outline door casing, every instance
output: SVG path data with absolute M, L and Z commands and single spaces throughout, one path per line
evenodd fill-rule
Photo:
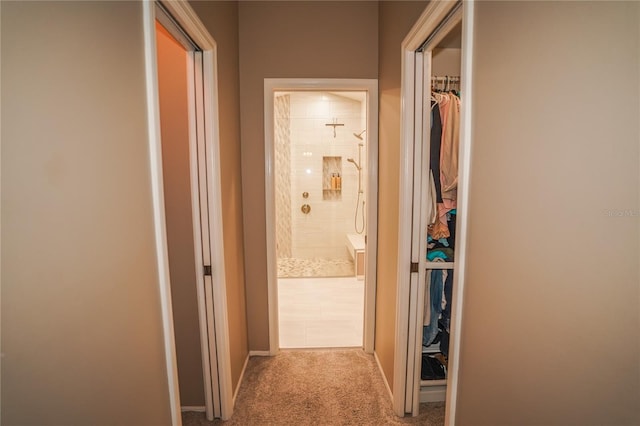
M 225 420 L 231 417 L 233 409 L 233 395 L 231 373 L 222 231 L 218 109 L 217 90 L 217 48 L 215 42 L 186 0 L 159 2 L 180 28 L 200 50 L 188 52 L 188 67 L 191 78 L 189 96 L 191 193 L 193 218 L 199 317 L 205 388 L 205 407 L 209 421 L 215 416 Z M 158 273 L 168 387 L 173 425 L 181 425 L 181 414 L 171 297 L 164 203 L 157 66 L 155 32 L 157 2 L 143 2 L 146 83 L 147 93 L 150 165 Z M 203 253 L 210 253 L 212 274 L 209 280 L 211 284 L 205 285 Z M 205 193 L 200 193 L 198 169 L 204 167 L 207 183 Z M 201 244 L 203 231 L 200 227 L 201 221 L 206 221 L 209 228 L 209 243 Z M 205 194 L 208 200 L 206 215 L 202 215 L 198 199 Z M 208 129 L 203 138 L 197 139 L 195 129 Z
M 269 355 L 276 355 L 279 350 L 277 269 L 275 227 L 275 175 L 274 171 L 275 161 L 274 132 L 274 91 L 314 90 L 332 91 L 367 91 L 367 157 L 366 214 L 365 289 L 363 346 L 366 353 L 373 353 L 374 348 L 377 247 L 378 181 L 378 79 L 293 79 L 266 78 L 264 84 L 265 167 L 266 227 L 269 322 Z

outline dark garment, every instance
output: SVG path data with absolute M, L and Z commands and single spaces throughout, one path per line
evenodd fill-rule
M 455 249 L 456 227 L 456 222 L 457 214 L 453 213 L 450 213 L 448 218 L 448 222 L 447 223 L 450 235 L 447 240 L 451 249 Z
M 427 354 L 422 354 L 421 377 L 422 380 L 438 380 L 446 378 L 446 370 L 443 364 L 437 359 Z
M 430 145 L 430 168 L 432 172 L 436 195 L 436 203 L 443 203 L 442 196 L 440 174 L 441 139 L 442 137 L 442 123 L 438 103 L 432 100 L 431 105 L 431 118 Z
M 429 324 L 423 327 L 423 337 L 422 346 L 428 346 L 432 344 L 438 333 L 438 322 L 442 309 L 443 285 L 443 274 L 441 269 L 435 269 L 431 271 L 428 291 L 430 296 L 430 313 Z
M 439 326 L 442 330 L 440 342 L 440 350 L 447 358 L 449 354 L 449 335 L 451 315 L 451 309 L 453 282 L 453 270 L 449 270 L 444 285 L 445 306 L 442 312 L 442 317 L 439 322 Z
M 442 312 L 442 317 L 444 320 L 444 325 L 447 332 L 449 329 L 451 314 L 452 288 L 453 290 L 453 270 L 449 270 L 444 284 L 444 288 L 445 306 Z
M 448 357 L 449 355 L 449 344 L 450 336 L 449 332 L 445 331 L 442 331 L 441 335 L 440 346 L 440 350 L 444 356 Z

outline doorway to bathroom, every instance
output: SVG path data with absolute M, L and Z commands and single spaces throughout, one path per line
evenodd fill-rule
M 272 354 L 281 348 L 363 347 L 372 353 L 375 292 L 375 262 L 377 234 L 377 80 L 299 80 L 265 79 L 265 118 L 268 251 L 269 273 L 270 339 Z

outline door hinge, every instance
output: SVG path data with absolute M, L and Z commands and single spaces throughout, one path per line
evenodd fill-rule
M 419 270 L 419 263 L 415 262 L 412 262 L 410 266 L 410 272 L 413 273 L 417 273 Z
M 212 269 L 210 265 L 205 265 L 204 268 L 204 276 L 212 276 Z

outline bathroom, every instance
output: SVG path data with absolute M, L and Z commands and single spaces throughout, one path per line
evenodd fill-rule
M 278 276 L 281 347 L 313 347 L 362 346 L 364 292 L 364 233 L 366 222 L 367 144 L 367 91 L 291 91 L 275 93 L 274 106 L 276 249 Z M 312 336 L 311 328 L 322 329 L 322 336 Z M 301 318 L 301 311 L 308 315 L 317 314 L 317 318 Z M 328 323 L 319 323 L 328 319 Z

